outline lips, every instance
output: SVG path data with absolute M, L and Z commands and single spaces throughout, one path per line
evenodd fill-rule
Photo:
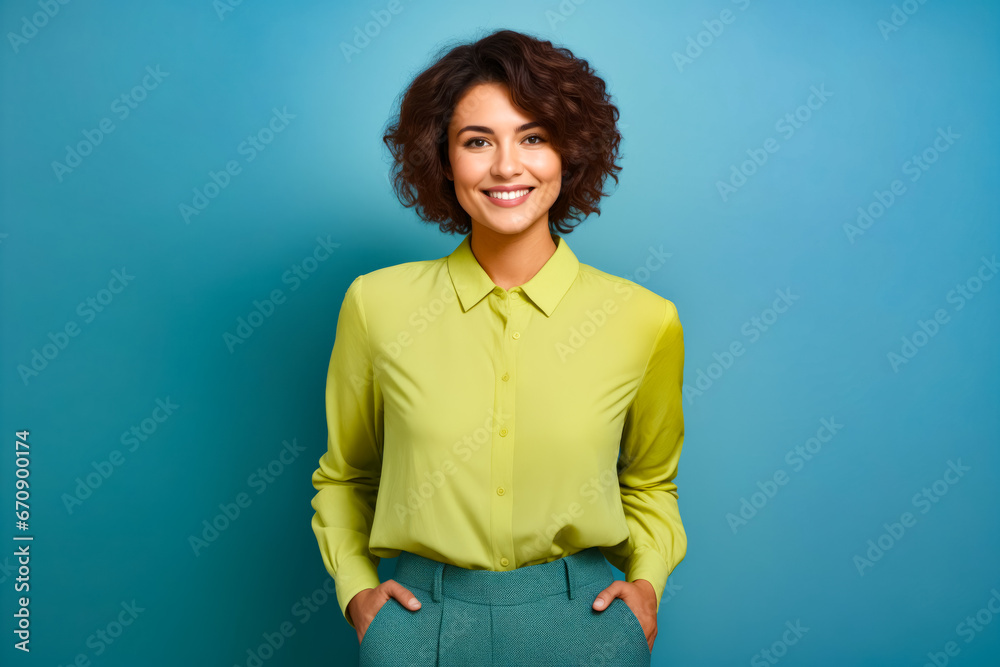
M 529 187 L 500 188 L 496 188 L 488 190 L 481 190 L 484 194 L 492 199 L 503 201 L 507 201 L 521 198 L 536 188 L 528 186 Z
M 499 196 L 491 196 L 490 191 L 484 190 L 481 191 L 493 206 L 504 208 L 510 208 L 519 206 L 528 200 L 532 192 L 536 188 L 530 187 L 518 188 L 511 190 L 494 190 L 493 192 L 498 192 L 503 193 Z

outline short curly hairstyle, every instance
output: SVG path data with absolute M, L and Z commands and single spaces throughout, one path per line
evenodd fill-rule
M 415 78 L 401 95 L 397 111 L 384 131 L 383 140 L 392 154 L 392 187 L 400 202 L 407 208 L 414 207 L 421 220 L 438 223 L 442 232 L 449 234 L 469 234 L 472 220 L 460 204 L 452 181 L 447 178 L 448 154 L 448 126 L 458 101 L 467 90 L 480 83 L 503 83 L 509 89 L 513 103 L 543 125 L 549 132 L 554 149 L 560 154 L 563 170 L 560 194 L 549 211 L 549 229 L 566 235 L 590 213 L 600 214 L 599 201 L 606 195 L 602 188 L 609 175 L 618 183 L 621 135 L 617 128 L 619 112 L 606 89 L 606 85 L 585 60 L 575 57 L 571 51 L 518 32 L 500 29 L 472 43 L 455 45 Z

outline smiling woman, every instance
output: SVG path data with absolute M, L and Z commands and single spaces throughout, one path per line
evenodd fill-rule
M 471 190 L 478 184 L 484 189 L 509 185 L 542 186 L 526 173 L 522 183 L 502 184 L 500 175 L 511 172 L 511 158 L 526 159 L 526 166 L 544 169 L 547 207 L 539 203 L 531 210 L 547 216 L 555 232 L 569 233 L 573 227 L 567 221 L 598 213 L 605 181 L 609 176 L 617 182 L 620 136 L 617 126 L 619 111 L 611 101 L 604 82 L 585 60 L 574 57 L 570 51 L 513 31 L 500 31 L 473 44 L 456 47 L 415 78 L 402 97 L 398 115 L 383 137 L 393 156 L 393 185 L 400 200 L 426 221 L 439 223 L 442 233 L 470 233 L 472 215 L 464 206 L 472 201 Z M 476 176 L 498 155 L 509 163 L 498 165 L 499 174 L 476 180 Z M 452 168 L 468 167 L 450 189 L 445 179 L 453 181 Z
M 498 83 L 482 83 L 473 87 L 458 101 L 449 129 L 448 165 L 444 169 L 448 179 L 454 182 L 454 191 L 461 206 L 476 222 L 500 233 L 516 233 L 547 219 L 549 210 L 559 196 L 561 187 L 561 157 L 548 138 L 550 133 L 541 127 L 541 123 L 530 120 L 512 104 L 506 86 Z M 485 122 L 490 126 L 468 123 Z
M 506 665 L 594 664 L 649 665 L 657 627 L 657 611 L 668 575 L 685 556 L 687 542 L 678 507 L 675 478 L 683 439 L 682 390 L 683 338 L 675 304 L 635 283 L 580 262 L 562 236 L 598 207 L 607 177 L 618 178 L 618 111 L 593 68 L 567 50 L 517 32 L 502 29 L 475 42 L 454 47 L 416 77 L 401 98 L 399 114 L 382 138 L 393 154 L 394 190 L 400 201 L 446 233 L 466 236 L 448 257 L 389 266 L 357 277 L 348 288 L 340 312 L 326 389 L 329 446 L 314 474 L 313 527 L 344 616 L 357 633 L 362 665 L 435 664 L 490 665 L 496 656 Z M 394 578 L 379 582 L 378 560 L 398 556 Z M 626 574 L 616 581 L 610 563 Z

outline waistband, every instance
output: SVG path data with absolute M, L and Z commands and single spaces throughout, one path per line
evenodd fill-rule
M 578 589 L 600 581 L 610 581 L 613 577 L 610 565 L 598 547 L 591 547 L 550 562 L 525 566 L 508 571 L 474 570 L 443 563 L 406 551 L 401 551 L 396 563 L 396 570 L 393 578 L 405 586 L 412 586 L 430 592 L 434 601 L 438 602 L 445 596 L 475 603 L 497 605 L 511 605 L 527 603 L 555 594 L 567 594 L 571 600 Z

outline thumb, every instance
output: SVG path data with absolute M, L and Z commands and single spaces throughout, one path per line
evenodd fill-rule
M 600 592 L 595 599 L 592 605 L 593 609 L 601 610 L 605 609 L 617 596 L 618 591 L 620 588 L 619 582 L 615 582 Z
M 420 601 L 407 589 L 397 582 L 393 581 L 393 585 L 389 594 L 402 604 L 406 608 L 414 610 L 420 609 L 421 605 Z

